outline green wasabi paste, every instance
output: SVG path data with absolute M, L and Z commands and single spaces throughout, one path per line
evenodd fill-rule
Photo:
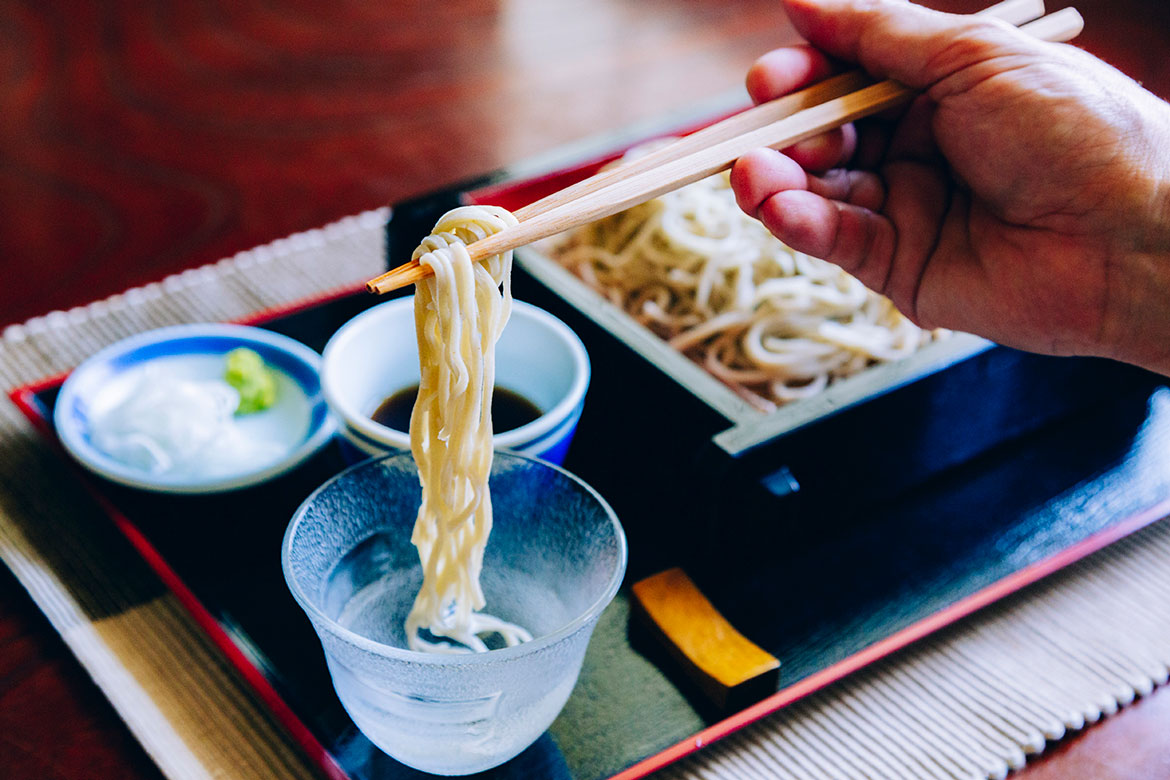
M 267 409 L 275 403 L 277 393 L 274 372 L 266 366 L 261 356 L 253 350 L 241 347 L 233 350 L 226 355 L 226 368 L 224 377 L 227 383 L 238 391 L 240 399 L 236 414 L 249 414 Z

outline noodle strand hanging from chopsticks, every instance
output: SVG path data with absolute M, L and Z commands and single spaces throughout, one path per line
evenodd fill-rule
M 484 552 L 493 521 L 488 482 L 493 455 L 491 409 L 495 364 L 495 345 L 511 313 L 511 251 L 473 264 L 465 245 L 517 222 L 508 211 L 494 207 L 468 206 L 447 212 L 413 255 L 435 273 L 417 284 L 415 315 L 421 374 L 419 390 L 410 425 L 411 446 L 422 486 L 422 501 L 412 536 L 424 569 L 423 584 L 404 625 L 410 649 L 440 652 L 486 651 L 481 634 L 498 633 L 509 646 L 532 638 L 524 629 L 478 611 L 486 605 L 480 581 Z M 428 640 L 419 634 L 424 629 L 436 638 L 452 639 L 456 644 Z

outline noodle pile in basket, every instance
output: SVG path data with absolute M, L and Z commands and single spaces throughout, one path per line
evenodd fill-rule
M 641 205 L 560 236 L 551 245 L 551 255 L 611 301 L 709 371 L 760 410 L 768 413 L 785 403 L 820 392 L 833 381 L 856 373 L 875 363 L 902 359 L 947 332 L 922 330 L 902 314 L 891 303 L 836 266 L 790 249 L 738 208 L 726 172 L 699 181 Z

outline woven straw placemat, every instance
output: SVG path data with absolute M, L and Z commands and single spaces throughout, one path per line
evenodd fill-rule
M 665 778 L 999 778 L 1069 730 L 1079 729 L 1166 681 L 1170 656 L 1170 523 L 1157 523 L 1027 590 L 663 770 Z M 111 532 L 101 511 L 15 408 L 6 401 L 0 404 L 0 557 L 8 565 L 168 778 L 308 778 L 315 773 L 239 676 L 126 542 Z M 67 312 L 56 312 L 7 329 L 0 338 L 0 385 L 5 390 L 69 369 L 101 347 L 142 330 L 183 322 L 226 320 L 353 285 L 382 269 L 382 229 L 389 211 L 377 210 L 290 238 Z

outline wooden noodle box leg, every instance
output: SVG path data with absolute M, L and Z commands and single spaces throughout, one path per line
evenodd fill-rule
M 780 661 L 739 633 L 710 602 L 681 568 L 672 568 L 641 580 L 632 586 L 632 613 L 665 648 L 710 701 L 721 711 L 743 706 L 776 691 L 779 680 Z

